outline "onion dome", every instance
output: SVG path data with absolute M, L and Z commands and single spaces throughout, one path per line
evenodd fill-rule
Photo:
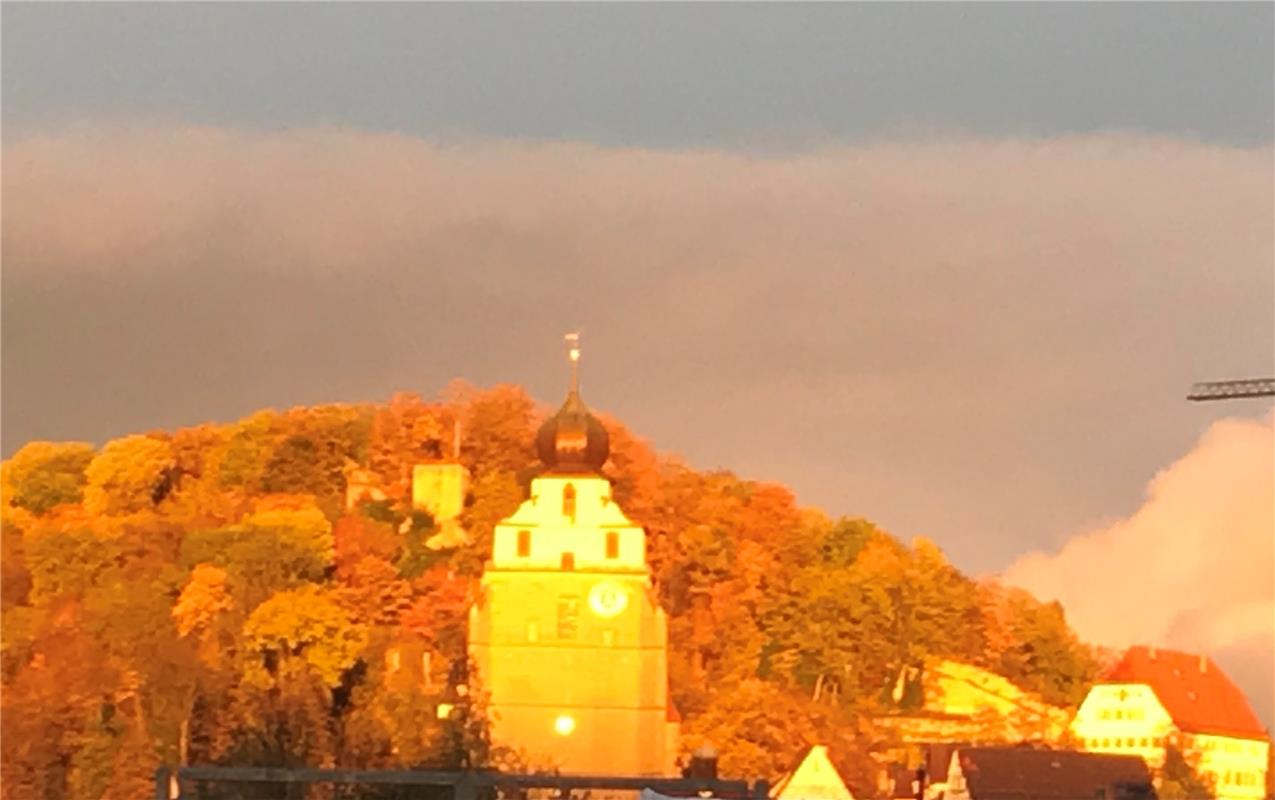
M 571 366 L 571 383 L 566 401 L 556 414 L 543 424 L 535 438 L 538 457 L 551 472 L 568 473 L 598 472 L 607 460 L 609 453 L 609 435 L 601 423 L 593 416 L 580 398 L 579 389 L 578 366 L 580 356 L 579 334 L 573 333 L 565 337 L 569 349 L 568 353 Z
M 564 473 L 598 472 L 607 460 L 609 453 L 609 435 L 598 419 L 591 414 L 579 396 L 579 392 L 573 389 L 558 412 L 544 423 L 539 430 L 536 439 L 538 457 L 550 471 Z

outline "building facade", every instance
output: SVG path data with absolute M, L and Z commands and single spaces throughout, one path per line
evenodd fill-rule
M 666 618 L 654 595 L 646 557 L 646 533 L 630 521 L 612 498 L 610 482 L 598 472 L 609 454 L 605 428 L 585 409 L 574 381 L 565 405 L 539 432 L 536 445 L 547 472 L 532 481 L 529 498 L 494 530 L 491 558 L 483 574 L 480 597 L 470 611 L 469 648 L 491 711 L 493 741 L 522 753 L 533 767 L 556 769 L 565 774 L 623 774 L 654 777 L 673 774 L 678 742 L 668 697 Z
M 1210 658 L 1143 646 L 1130 649 L 1100 684 L 1094 686 L 1078 709 L 1070 729 L 1079 746 L 1087 751 L 1141 756 L 1155 770 L 1163 766 L 1167 747 L 1177 747 L 1205 780 L 1211 781 L 1218 800 L 1254 800 L 1265 797 L 1270 745 L 1269 736 L 1240 691 Z

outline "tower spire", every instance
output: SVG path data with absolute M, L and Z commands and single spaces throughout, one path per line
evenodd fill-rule
M 580 335 L 579 332 L 570 332 L 563 337 L 568 349 L 568 356 L 571 366 L 570 394 L 574 395 L 579 393 L 579 384 Z

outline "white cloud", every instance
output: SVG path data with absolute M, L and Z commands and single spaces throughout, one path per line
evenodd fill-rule
M 1076 536 L 1055 553 L 1036 552 L 1020 558 L 1005 571 L 1003 581 L 1025 587 L 1041 597 L 1061 600 L 1075 629 L 1090 641 L 1116 647 L 1145 643 L 1217 655 L 1245 686 L 1258 713 L 1271 720 L 1271 644 L 1275 636 L 1275 419 L 1275 412 L 1260 419 L 1225 419 L 1213 424 L 1190 452 L 1163 470 L 1148 485 L 1144 505 L 1128 517 Z

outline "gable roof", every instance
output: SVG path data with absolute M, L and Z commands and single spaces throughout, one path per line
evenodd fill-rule
M 816 744 L 808 752 L 796 769 L 779 779 L 772 789 L 770 796 L 773 800 L 854 800 L 853 796 L 828 756 L 826 747 Z
M 1240 690 L 1211 659 L 1182 652 L 1137 646 L 1129 649 L 1104 679 L 1111 683 L 1139 683 L 1149 685 L 1178 728 L 1184 732 L 1216 734 L 1246 738 L 1267 738 L 1267 733 Z
M 1067 798 L 1093 797 L 1100 790 L 1125 789 L 1125 794 L 1116 793 L 1117 797 L 1151 796 L 1151 778 L 1145 762 L 1140 757 L 1022 747 L 979 747 L 961 749 L 954 756 L 964 778 L 970 797 L 979 800 L 999 798 Z

